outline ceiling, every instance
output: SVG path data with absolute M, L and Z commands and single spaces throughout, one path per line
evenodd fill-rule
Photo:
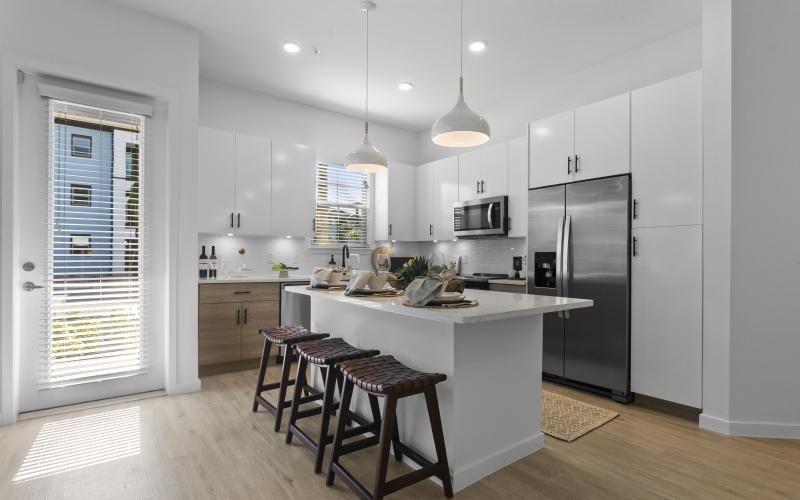
M 196 27 L 200 32 L 200 75 L 339 112 L 361 116 L 364 103 L 364 18 L 357 0 L 108 0 Z M 486 40 L 488 48 L 480 54 L 464 52 L 465 94 L 470 105 L 478 111 L 502 99 L 521 99 L 536 87 L 701 23 L 701 0 L 464 0 L 464 41 Z M 454 0 L 376 0 L 379 8 L 370 15 L 370 115 L 374 120 L 416 131 L 426 129 L 456 102 L 459 48 L 458 2 Z M 299 42 L 302 52 L 290 56 L 280 48 L 283 41 Z M 403 93 L 396 88 L 400 81 L 413 81 L 414 89 Z

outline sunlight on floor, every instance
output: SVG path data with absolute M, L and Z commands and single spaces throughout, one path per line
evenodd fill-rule
M 44 424 L 41 429 L 13 481 L 21 482 L 57 474 L 139 454 L 141 449 L 141 428 L 139 406 Z

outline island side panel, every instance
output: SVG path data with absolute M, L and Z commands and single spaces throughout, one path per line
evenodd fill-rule
M 476 324 L 457 324 L 454 331 L 455 349 L 454 355 L 455 403 L 456 418 L 451 424 L 448 437 L 452 443 L 458 466 L 453 473 L 454 487 L 460 490 L 499 469 L 543 448 L 544 437 L 541 431 L 542 314 Z
M 311 331 L 329 333 L 333 337 L 340 337 L 355 347 L 380 349 L 381 354 L 391 355 L 408 366 L 421 371 L 444 373 L 449 380 L 437 385 L 439 403 L 450 461 L 451 473 L 458 461 L 453 449 L 453 439 L 449 438 L 458 416 L 454 414 L 454 387 L 457 382 L 453 375 L 453 324 L 394 314 L 311 295 Z M 436 456 L 424 396 L 417 395 L 402 399 L 398 404 L 398 422 L 401 440 L 431 459 Z M 358 389 L 354 392 L 354 408 L 365 417 L 371 416 L 366 395 Z M 321 389 L 321 378 L 313 371 L 314 386 Z

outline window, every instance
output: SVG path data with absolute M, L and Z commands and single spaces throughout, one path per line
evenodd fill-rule
M 91 192 L 92 190 L 91 185 L 85 184 L 77 184 L 73 183 L 70 185 L 71 195 L 71 206 L 82 207 L 91 207 Z
M 71 136 L 71 155 L 75 157 L 90 158 L 92 157 L 92 136 L 73 134 Z
M 367 247 L 368 196 L 369 192 L 368 174 L 349 171 L 339 164 L 318 163 L 316 170 L 316 195 L 315 228 L 313 245 L 317 247 L 332 247 L 346 244 L 353 247 Z
M 134 181 L 138 178 L 139 158 L 139 144 L 127 143 L 125 151 L 126 159 L 126 179 Z
M 91 255 L 91 236 L 88 234 L 71 234 L 70 237 L 70 254 L 75 255 Z

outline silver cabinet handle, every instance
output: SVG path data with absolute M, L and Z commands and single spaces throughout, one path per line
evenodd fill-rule
M 23 284 L 23 288 L 24 290 L 29 292 L 38 289 L 44 288 L 43 286 L 37 285 L 32 282 L 28 281 L 24 283 Z
M 577 174 L 579 171 L 579 157 L 577 154 L 573 157 L 575 158 L 575 163 L 574 172 Z
M 571 252 L 570 248 L 571 222 L 571 216 L 567 215 L 564 222 L 563 251 L 562 271 L 564 296 L 569 296 L 570 264 L 570 256 Z M 570 313 L 568 310 L 564 312 L 564 317 L 569 320 L 570 316 Z
M 571 174 L 572 172 L 572 167 L 571 169 L 572 161 L 572 157 L 570 156 L 568 156 L 568 160 L 567 165 L 568 174 Z
M 634 236 L 632 240 L 632 255 L 635 257 L 639 255 L 639 238 Z
M 634 199 L 633 202 L 633 219 L 638 219 L 639 217 L 639 213 L 638 206 L 639 208 L 639 203 L 638 199 Z

